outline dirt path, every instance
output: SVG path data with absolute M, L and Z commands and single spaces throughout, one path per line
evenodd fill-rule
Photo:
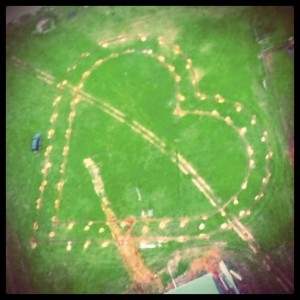
M 219 262 L 222 260 L 220 250 L 215 248 L 205 252 L 202 256 L 194 259 L 191 264 L 189 269 L 184 276 L 180 276 L 174 280 L 177 286 L 180 286 L 189 282 L 199 277 L 200 272 L 210 273 L 217 276 L 219 269 Z M 173 273 L 176 268 L 180 260 L 185 257 L 184 252 L 180 254 L 178 252 L 171 261 L 170 259 L 169 263 L 169 267 L 173 267 Z M 166 290 L 168 291 L 174 289 L 173 282 L 167 286 Z
M 131 225 L 126 234 L 124 234 L 116 221 L 117 217 L 110 206 L 110 203 L 105 194 L 103 181 L 99 173 L 99 169 L 91 159 L 85 159 L 84 162 L 90 173 L 93 179 L 94 187 L 97 195 L 101 197 L 101 206 L 106 216 L 106 223 L 110 228 L 113 238 L 116 243 L 118 250 L 122 257 L 125 265 L 129 272 L 133 281 L 133 285 L 130 290 L 137 293 L 139 292 L 144 293 L 149 292 L 150 287 L 152 292 L 161 293 L 164 288 L 159 278 L 154 276 L 150 270 L 145 265 L 136 246 L 134 238 L 131 237 L 130 233 L 130 229 L 135 222 L 135 218 L 130 218 Z

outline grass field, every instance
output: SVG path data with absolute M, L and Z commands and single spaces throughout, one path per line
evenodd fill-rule
M 26 15 L 17 23 L 7 25 L 6 60 L 6 284 L 6 293 L 88 293 L 92 294 L 147 293 L 162 293 L 173 288 L 168 266 L 176 278 L 185 275 L 190 278 L 214 270 L 214 263 L 222 259 L 244 278 L 237 284 L 242 293 L 291 293 L 294 289 L 294 225 L 293 168 L 289 154 L 289 139 L 293 138 L 294 87 L 293 60 L 285 50 L 272 51 L 265 60 L 260 54 L 266 49 L 286 41 L 293 33 L 293 10 L 288 7 L 56 7 L 51 10 L 43 9 L 34 16 Z M 33 33 L 38 22 L 45 17 L 55 21 L 55 28 L 44 34 Z M 31 140 L 36 131 L 43 134 L 41 150 L 35 155 L 30 150 Z M 266 37 L 258 44 L 256 37 L 263 32 Z M 151 210 L 152 216 L 142 216 Z

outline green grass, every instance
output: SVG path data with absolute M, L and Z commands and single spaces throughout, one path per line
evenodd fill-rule
M 180 91 L 187 99 L 180 104 L 184 110 L 219 111 L 222 116 L 230 116 L 238 128 L 247 127 L 246 138 L 255 151 L 253 157 L 256 166 L 248 179 L 248 187 L 240 192 L 238 205 L 230 204 L 226 209 L 229 219 L 237 216 L 241 210 L 251 209 L 251 215 L 240 220 L 251 230 L 262 249 L 272 257 L 288 277 L 293 279 L 293 198 L 293 172 L 288 155 L 288 139 L 293 134 L 293 62 L 286 52 L 274 52 L 268 88 L 263 88 L 264 71 L 262 62 L 258 57 L 261 46 L 256 43 L 251 21 L 260 18 L 261 10 L 244 7 L 90 7 L 61 7 L 46 15 L 56 14 L 57 27 L 46 35 L 31 35 L 39 16 L 25 24 L 7 28 L 6 97 L 6 147 L 7 153 L 6 174 L 7 258 L 7 293 L 124 293 L 130 289 L 132 282 L 116 246 L 100 205 L 100 199 L 95 193 L 91 177 L 82 160 L 90 156 L 100 169 L 107 196 L 116 215 L 120 220 L 132 216 L 138 219 L 132 234 L 141 238 L 144 224 L 140 217 L 142 211 L 153 209 L 155 218 L 176 218 L 163 230 L 159 228 L 159 221 L 149 223 L 148 236 L 196 236 L 200 233 L 198 226 L 202 221 L 206 225 L 201 233 L 211 234 L 210 240 L 191 240 L 186 243 L 168 242 L 160 248 L 140 250 L 146 266 L 154 273 L 161 272 L 161 279 L 165 287 L 172 281 L 165 268 L 173 252 L 194 247 L 212 247 L 224 241 L 223 255 L 229 262 L 237 257 L 236 270 L 245 263 L 250 271 L 243 275 L 249 281 L 248 293 L 276 291 L 282 292 L 276 280 L 261 267 L 261 262 L 234 231 L 220 231 L 220 225 L 226 221 L 192 183 L 190 175 L 184 175 L 170 160 L 169 153 L 181 153 L 209 184 L 222 205 L 241 188 L 247 168 L 248 160 L 244 144 L 236 131 L 219 120 L 210 116 L 188 115 L 182 118 L 173 114 L 178 90 L 170 72 L 154 58 L 140 53 L 144 49 L 152 49 L 154 54 L 162 54 L 181 77 Z M 58 196 L 56 185 L 62 179 L 59 173 L 73 94 L 69 88 L 57 91 L 56 84 L 66 79 L 73 86 L 77 85 L 83 73 L 91 68 L 97 60 L 127 49 L 135 49 L 138 53 L 123 55 L 107 61 L 95 69 L 84 82 L 83 90 L 96 98 L 94 105 L 81 101 L 76 107 L 61 203 L 58 215 L 61 222 L 56 228 L 52 226 L 51 217 L 55 215 L 54 201 Z M 203 77 L 198 84 L 199 90 L 210 97 L 202 102 L 194 96 L 190 75 L 185 67 L 186 62 L 170 50 L 177 43 Z M 260 141 L 264 129 L 268 131 L 269 141 L 273 156 L 270 165 L 272 176 L 260 202 L 254 201 L 265 175 L 266 144 Z M 270 34 L 274 41 L 291 36 L 291 27 L 277 9 L 269 11 L 271 20 L 275 20 Z M 166 156 L 128 126 L 134 119 L 166 143 Z M 35 208 L 41 182 L 45 148 L 52 143 L 53 147 L 50 158 L 52 165 L 49 172 L 41 210 Z M 33 71 L 23 71 L 12 63 L 10 55 L 15 55 L 33 67 L 48 72 L 56 78 L 52 86 L 38 79 Z M 124 113 L 127 124 L 119 122 L 102 110 L 103 101 Z M 43 134 L 42 150 L 36 154 L 30 152 L 31 137 L 38 131 Z M 121 34 L 131 37 L 124 43 L 113 43 L 107 48 L 98 47 L 98 42 L 116 37 Z M 187 216 L 196 217 L 203 214 L 213 214 L 207 221 L 195 220 L 180 228 L 180 218 Z M 49 122 L 54 109 L 52 103 L 60 93 L 63 97 L 57 107 L 58 117 L 53 126 Z M 35 220 L 40 225 L 37 233 L 38 247 L 31 250 L 30 242 Z M 177 275 L 184 273 L 193 258 L 188 258 L 179 263 Z M 231 103 L 242 103 L 245 109 L 240 113 L 235 112 Z M 214 99 L 214 94 L 221 94 L 227 101 L 219 105 Z M 55 129 L 55 136 L 51 141 L 46 138 L 49 128 Z M 160 46 L 156 40 L 161 35 L 170 46 Z M 140 33 L 146 34 L 148 38 L 145 43 L 135 37 Z M 77 11 L 76 18 L 68 19 L 66 15 L 73 10 Z M 67 241 L 73 241 L 72 251 L 66 252 Z M 89 238 L 92 244 L 83 252 L 83 245 Z M 76 69 L 71 73 L 66 72 L 67 68 L 76 64 Z M 258 119 L 255 126 L 250 124 L 253 114 Z M 52 231 L 57 232 L 51 243 L 48 235 Z M 70 221 L 76 222 L 72 230 L 66 229 Z M 107 240 L 112 241 L 106 249 L 100 245 Z M 138 201 L 136 186 L 140 191 L 143 200 Z M 88 57 L 81 59 L 81 53 L 91 51 Z M 84 230 L 89 221 L 94 221 L 89 230 Z M 99 234 L 100 226 L 106 230 Z

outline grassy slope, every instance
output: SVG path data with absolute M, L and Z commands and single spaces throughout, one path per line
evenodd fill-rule
M 256 88 L 254 92 L 262 101 L 262 110 L 265 114 L 265 121 L 273 134 L 270 138 L 270 142 L 274 156 L 272 163 L 272 175 L 273 179 L 268 186 L 266 196 L 266 201 L 259 203 L 253 217 L 245 224 L 259 224 L 259 226 L 253 226 L 253 231 L 260 242 L 262 247 L 272 255 L 277 261 L 278 265 L 285 271 L 289 278 L 293 280 L 294 260 L 294 229 L 294 197 L 293 193 L 294 177 L 289 158 L 288 139 L 293 136 L 294 121 L 294 94 L 293 61 L 286 51 L 272 52 L 272 70 L 267 70 L 269 78 L 269 87 L 264 94 L 261 90 Z M 290 7 L 282 10 L 273 8 L 265 11 L 270 17 L 271 26 L 266 28 L 273 28 L 274 32 L 266 32 L 271 35 L 265 40 L 271 47 L 285 40 L 293 34 L 293 13 Z M 268 48 L 267 44 L 263 44 L 262 48 Z M 265 19 L 261 19 L 262 23 L 268 21 Z M 266 230 L 259 229 L 264 227 Z

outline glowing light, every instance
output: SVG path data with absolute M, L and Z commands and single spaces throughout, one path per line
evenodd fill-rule
M 205 234 L 201 233 L 200 235 L 199 233 L 199 238 L 202 239 L 209 239 L 210 237 L 210 235 L 209 234 Z
M 90 245 L 91 244 L 91 240 L 87 240 L 84 244 L 83 247 L 85 251 Z
M 160 35 L 160 37 L 158 37 L 158 41 L 159 45 L 165 44 L 164 43 L 163 39 Z
M 66 138 L 69 138 L 71 133 L 71 129 L 67 129 L 65 135 Z
M 241 189 L 245 190 L 247 187 L 247 182 L 244 182 L 241 187 Z
M 47 185 L 47 180 L 44 180 L 41 184 L 40 189 L 39 187 L 40 191 L 43 191 L 44 190 L 46 185 Z
M 81 88 L 85 85 L 84 84 L 82 81 L 77 87 L 79 89 L 83 89 Z
M 31 245 L 32 249 L 35 249 L 37 247 L 37 243 L 33 238 L 31 241 Z
M 205 224 L 203 223 L 202 222 L 199 226 L 199 229 L 202 230 L 205 228 Z
M 149 227 L 147 226 L 143 226 L 142 231 L 143 235 L 144 234 L 148 233 L 149 229 Z
M 76 97 L 72 100 L 71 105 L 73 106 L 78 104 L 80 100 L 80 97 L 76 96 L 78 97 Z
M 175 82 L 177 82 L 177 83 L 181 81 L 181 77 L 178 75 L 176 75 L 175 78 Z
M 159 228 L 164 229 L 166 227 L 166 223 L 162 222 L 159 224 Z
M 157 56 L 157 59 L 161 62 L 165 62 L 165 57 L 160 55 L 161 56 Z
M 185 242 L 186 241 L 186 237 L 182 236 L 181 235 L 178 239 L 179 242 Z
M 60 168 L 60 173 L 64 173 L 65 171 L 65 163 L 63 163 Z
M 68 230 L 72 230 L 75 224 L 76 223 L 72 222 L 70 223 L 69 223 L 67 228 Z
M 51 139 L 53 136 L 55 132 L 55 130 L 54 129 L 50 129 L 48 132 L 48 137 L 47 135 L 48 139 Z
M 45 166 L 47 169 L 51 167 L 52 166 L 50 162 L 47 162 Z
M 219 116 L 219 112 L 215 110 L 211 112 L 211 115 L 214 116 Z
M 53 223 L 57 223 L 58 219 L 57 216 L 53 216 L 51 219 Z
M 224 210 L 223 209 L 219 212 L 221 212 L 221 216 L 224 216 L 222 217 L 226 216 L 226 214 Z
M 251 121 L 252 126 L 253 125 L 257 124 L 256 123 L 256 117 L 254 114 Z
M 71 122 L 73 121 L 75 114 L 75 113 L 73 110 L 69 115 L 68 121 Z
M 88 56 L 91 54 L 89 52 L 85 52 L 81 54 L 82 59 L 83 58 Z
M 52 149 L 52 145 L 49 145 L 46 149 L 45 156 L 49 156 L 50 153 Z
M 241 217 L 245 215 L 245 211 L 243 210 L 239 212 L 239 216 Z
M 179 45 L 174 45 L 173 48 L 173 50 L 176 55 L 181 53 L 181 50 Z
M 62 180 L 57 184 L 57 190 L 60 191 L 61 191 L 65 182 L 66 181 Z
M 71 251 L 72 247 L 72 243 L 73 242 L 69 241 L 68 240 L 66 250 L 69 251 Z
M 104 241 L 106 242 L 103 242 L 101 246 L 102 248 L 106 248 L 109 244 L 111 242 L 108 241 Z
M 226 116 L 225 118 L 225 122 L 230 125 L 233 123 L 233 122 L 229 116 Z
M 100 66 L 98 65 L 102 64 L 103 60 L 101 59 L 97 61 L 94 63 L 94 66 Z
M 108 56 L 111 58 L 115 58 L 119 56 L 119 54 L 117 53 L 113 53 Z
M 185 96 L 179 93 L 177 94 L 177 98 L 180 102 L 181 101 L 185 100 Z
M 175 68 L 173 65 L 168 65 L 168 68 L 170 72 L 174 72 Z
M 38 198 L 36 202 L 37 204 L 37 209 L 40 209 L 41 205 L 41 203 L 42 199 L 40 197 L 39 200 Z
M 265 195 L 263 194 L 265 193 L 261 192 L 259 194 L 255 196 L 255 201 L 257 201 Z
M 59 209 L 60 204 L 60 200 L 58 199 L 56 199 L 55 202 L 55 209 Z
M 88 77 L 92 72 L 93 71 L 89 70 L 87 71 L 82 74 L 82 78 L 84 79 Z
M 56 121 L 58 114 L 59 113 L 54 113 L 51 117 L 50 122 L 53 123 Z
M 246 134 L 247 129 L 248 128 L 244 127 L 240 129 L 240 136 L 244 136 L 245 132 Z
M 248 145 L 247 150 L 249 156 L 253 155 L 254 152 L 251 146 L 249 146 Z
M 249 162 L 249 166 L 251 169 L 255 168 L 255 164 L 254 160 L 251 159 Z
M 221 229 L 225 230 L 223 229 L 225 229 L 229 226 L 228 225 L 227 223 L 223 223 L 222 225 L 221 223 L 221 227 L 220 225 Z
M 237 112 L 241 112 L 242 110 L 242 104 L 241 106 L 238 102 L 236 105 L 236 110 Z
M 61 100 L 62 96 L 58 96 L 58 97 L 54 99 L 53 104 L 53 106 L 57 106 L 57 105 Z
M 182 219 L 184 220 L 181 220 L 180 224 L 180 228 L 184 228 L 188 222 L 188 220 L 186 219 Z
M 34 222 L 33 228 L 34 230 L 38 230 L 39 227 L 37 222 Z
M 63 148 L 63 156 L 66 156 L 68 154 L 69 148 L 70 147 L 66 146 Z

